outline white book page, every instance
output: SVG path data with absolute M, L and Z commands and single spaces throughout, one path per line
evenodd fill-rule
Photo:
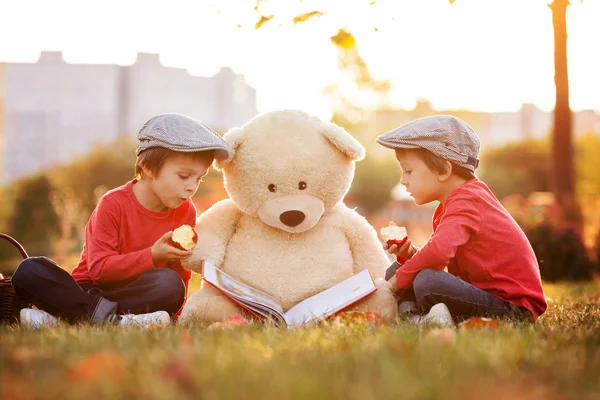
M 257 289 L 251 287 L 235 280 L 224 272 L 217 268 L 211 263 L 204 261 L 203 270 L 203 279 L 229 294 L 233 297 L 242 302 L 246 300 L 251 303 L 263 304 L 265 306 L 283 315 L 284 313 L 283 309 L 279 303 L 271 296 Z
M 316 318 L 327 317 L 344 308 L 356 301 L 375 291 L 376 288 L 368 270 L 364 270 L 359 273 L 339 283 L 324 291 L 306 299 L 290 309 L 284 315 L 287 323 L 289 327 L 300 325 L 311 321 Z

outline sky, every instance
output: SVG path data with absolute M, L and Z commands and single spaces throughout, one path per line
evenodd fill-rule
M 391 106 L 413 108 L 417 99 L 428 99 L 436 109 L 459 108 L 490 112 L 516 110 L 524 103 L 532 103 L 547 111 L 552 110 L 554 103 L 553 34 L 549 0 L 456 0 L 452 6 L 447 0 L 273 0 L 261 3 L 260 12 L 266 15 L 273 13 L 277 16 L 255 31 L 254 24 L 258 19 L 253 0 L 101 0 L 0 0 L 0 62 L 35 62 L 43 50 L 62 51 L 65 61 L 75 63 L 102 63 L 131 65 L 139 52 L 157 53 L 165 66 L 185 68 L 193 75 L 211 76 L 224 66 L 244 75 L 248 84 L 256 88 L 258 107 L 261 112 L 281 108 L 298 108 L 323 117 L 331 115 L 330 99 L 322 92 L 324 88 L 339 81 L 337 50 L 328 38 L 342 28 L 347 28 L 355 35 L 359 51 L 375 77 L 392 81 Z M 600 0 L 573 1 L 568 11 L 569 63 L 572 109 L 600 109 L 600 58 L 596 55 L 600 38 Z M 323 11 L 325 15 L 300 24 L 292 24 L 293 16 L 313 10 Z

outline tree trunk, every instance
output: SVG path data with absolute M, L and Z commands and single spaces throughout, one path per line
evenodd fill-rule
M 569 4 L 569 0 L 554 0 L 549 6 L 552 12 L 554 35 L 554 45 L 555 51 L 554 55 L 555 71 L 556 99 L 554 114 L 554 128 L 552 138 L 552 157 L 550 182 L 558 206 L 564 219 L 581 226 L 581 214 L 575 196 L 575 177 L 572 132 L 572 115 L 569 100 L 569 89 L 567 59 L 567 39 L 566 16 L 567 8 Z

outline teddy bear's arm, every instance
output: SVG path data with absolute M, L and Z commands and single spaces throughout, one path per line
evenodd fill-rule
M 345 205 L 339 204 L 340 211 L 343 217 L 344 230 L 353 256 L 355 273 L 365 269 L 369 270 L 374 278 L 383 278 L 386 270 L 391 263 L 385 252 L 374 228 L 368 223 L 366 219 L 353 210 L 349 209 Z
M 198 217 L 195 228 L 198 235 L 198 241 L 193 251 L 192 256 L 181 263 L 185 268 L 197 272 L 201 272 L 201 261 L 206 260 L 219 267 L 223 261 L 227 245 L 235 230 L 235 228 L 241 215 L 241 211 L 237 207 L 229 198 L 216 203 Z

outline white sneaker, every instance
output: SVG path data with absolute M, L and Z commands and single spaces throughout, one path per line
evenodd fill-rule
M 126 314 L 121 316 L 120 326 L 138 326 L 145 327 L 150 325 L 155 324 L 165 327 L 171 325 L 171 319 L 169 315 L 166 311 L 158 311 L 153 313 L 141 314 Z
M 412 323 L 419 325 L 433 325 L 441 327 L 456 327 L 451 314 L 447 306 L 443 303 L 438 303 L 431 308 L 428 314 L 421 316 L 416 315 L 410 318 Z
M 29 308 L 25 308 L 20 310 L 20 325 L 33 329 L 38 329 L 44 327 L 50 327 L 58 325 L 58 319 L 50 314 L 42 310 L 35 309 Z

